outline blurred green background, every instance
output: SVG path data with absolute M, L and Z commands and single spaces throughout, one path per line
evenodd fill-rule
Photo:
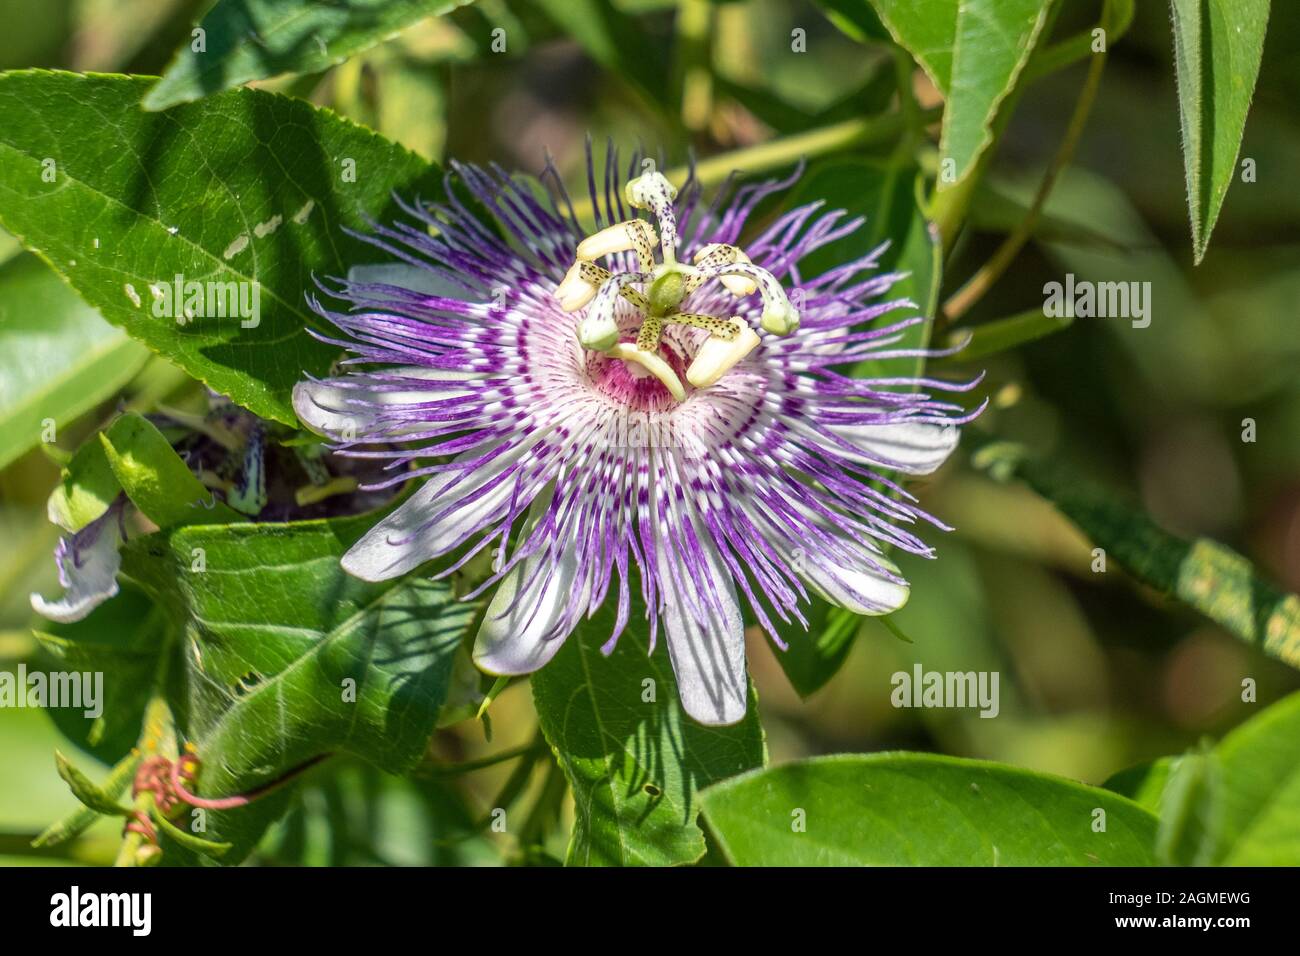
M 1289 178 L 1300 152 L 1300 20 L 1276 9 L 1241 156 L 1257 161 L 1258 182 L 1233 184 L 1204 264 L 1192 269 L 1167 3 L 1139 2 L 1135 24 L 1111 52 L 1097 103 L 1071 169 L 1058 185 L 1036 239 L 961 324 L 971 325 L 1040 306 L 1044 284 L 1068 273 L 1152 282 L 1152 325 L 1138 330 L 1122 319 L 1080 319 L 1058 334 L 989 361 L 991 405 L 984 424 L 1117 490 L 1177 534 L 1211 536 L 1237 549 L 1286 590 L 1300 590 L 1300 334 L 1300 195 Z M 806 702 L 794 693 L 760 637 L 752 642 L 751 664 L 774 762 L 825 752 L 910 749 L 989 758 L 1098 783 L 1125 766 L 1215 738 L 1300 684 L 1300 677 L 1187 610 L 1144 590 L 1119 571 L 1091 573 L 1089 544 L 1050 506 L 1020 485 L 998 485 L 958 458 L 920 489 L 923 504 L 958 529 L 935 539 L 941 561 L 903 561 L 915 598 L 895 619 L 911 644 L 868 622 L 836 679 Z M 663 153 L 671 165 L 739 149 L 892 107 L 893 65 L 887 50 L 864 50 L 809 2 L 624 0 L 612 8 L 643 31 L 633 57 L 567 36 L 564 3 L 484 1 L 421 25 L 325 74 L 266 84 L 333 108 L 435 160 L 454 158 L 537 172 L 547 149 L 572 183 L 582 175 L 585 136 Z M 318 768 L 256 859 L 268 863 L 487 863 L 499 858 L 492 843 L 511 839 L 472 829 L 512 772 L 509 764 L 472 774 L 394 780 L 354 763 Z M 204 4 L 158 0 L 0 0 L 0 68 L 55 67 L 86 71 L 161 72 Z M 41 711 L 0 709 L 0 862 L 111 861 L 117 828 L 106 822 L 55 855 L 30 850 L 30 838 L 76 803 L 54 771 L 53 749 L 72 749 Z M 1014 221 L 1005 211 L 1031 192 L 1062 134 L 1086 67 L 1077 64 L 1028 88 L 1003 138 L 967 232 L 945 264 L 945 296 L 979 267 Z M 38 448 L 0 472 L 0 667 L 13 667 L 33 654 L 28 593 L 56 590 L 46 500 L 59 466 Z M 1001 673 L 1002 717 L 984 721 L 974 711 L 896 710 L 890 704 L 890 675 L 916 661 L 930 670 L 996 670 Z M 431 747 L 446 760 L 467 760 L 529 742 L 534 724 L 527 682 L 510 687 L 492 707 L 493 741 L 472 721 L 438 734 Z M 123 404 L 191 387 L 153 358 L 114 401 L 93 409 L 59 436 L 69 450 Z M 1053 35 L 1068 36 L 1096 20 L 1096 3 L 1066 0 Z M 0 333 L 25 305 L 1 291 Z M 793 29 L 806 30 L 807 53 L 791 52 Z M 1241 701 L 1246 678 L 1258 683 L 1258 704 Z M 0 234 L 0 260 L 18 254 L 12 238 Z M 1256 422 L 1256 441 L 1241 440 L 1246 418 Z M 491 49 L 497 28 L 505 29 L 506 51 Z M 918 73 L 918 98 L 935 102 Z

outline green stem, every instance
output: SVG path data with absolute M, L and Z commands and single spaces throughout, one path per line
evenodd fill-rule
M 522 827 L 519 836 L 520 846 L 525 848 L 531 846 L 544 844 L 550 824 L 558 819 L 560 806 L 567 789 L 567 781 L 557 761 L 551 760 L 541 790 Z
M 321 501 L 338 494 L 346 494 L 355 491 L 358 485 L 358 480 L 353 476 L 344 475 L 335 477 L 322 485 L 307 485 L 300 488 L 295 492 L 295 501 L 301 508 Z
M 959 318 L 995 283 L 1012 263 L 1032 234 L 1039 221 L 1046 202 L 1060 174 L 1071 161 L 1096 99 L 1106 60 L 1106 52 L 1093 54 L 1089 70 L 1064 136 L 1042 180 L 1026 215 L 988 261 L 944 304 L 943 315 L 948 322 Z M 1106 0 L 1103 22 L 1109 18 L 1111 0 Z
M 899 106 L 903 124 L 903 134 L 900 138 L 895 157 L 899 161 L 911 159 L 915 150 L 922 140 L 925 122 L 913 88 L 913 78 L 916 67 L 909 53 L 902 46 L 894 45 L 891 49 L 899 97 Z
M 494 766 L 527 755 L 544 753 L 546 748 L 544 742 L 535 741 L 474 760 L 448 765 L 436 765 L 422 768 L 422 772 L 432 775 L 456 775 L 468 773 Z
M 961 328 L 952 332 L 947 343 L 949 347 L 959 345 L 962 338 L 968 339 L 961 351 L 945 360 L 941 359 L 938 364 L 971 362 L 1004 352 L 1062 330 L 1071 325 L 1074 320 L 1072 316 L 1060 318 L 1046 315 L 1040 306 L 1004 318 L 982 323 L 972 328 Z
M 538 728 L 531 743 L 523 754 L 522 758 L 493 799 L 484 818 L 475 825 L 474 831 L 486 830 L 493 822 L 493 812 L 497 809 L 509 809 L 525 790 L 531 778 L 533 770 L 538 760 L 547 753 L 548 746 L 542 733 Z
M 906 128 L 902 113 L 890 113 L 878 116 L 855 118 L 777 140 L 724 153 L 698 162 L 695 167 L 696 180 L 703 187 L 717 186 L 738 170 L 747 174 L 759 174 L 781 169 L 800 160 L 861 146 L 875 144 L 892 139 Z M 592 212 L 590 198 L 578 194 L 573 200 L 573 208 L 580 221 L 590 220 Z M 933 108 L 919 112 L 916 123 L 922 127 L 941 117 L 941 109 Z M 690 173 L 689 166 L 679 166 L 667 171 L 665 175 L 675 183 L 682 183 Z
M 930 201 L 929 216 L 936 226 L 941 236 L 945 254 L 950 252 L 963 222 L 976 184 L 981 178 L 991 152 L 991 146 L 978 161 L 976 167 L 963 179 L 948 189 L 940 191 L 936 189 Z
M 1090 28 L 1069 38 L 1046 47 L 1034 55 L 1026 69 L 1026 82 L 1031 83 L 1083 60 L 1093 54 L 1094 28 Z M 1115 0 L 1107 8 L 1098 26 L 1105 31 L 1106 42 L 1108 47 L 1123 36 L 1131 25 L 1135 11 L 1134 0 Z
M 705 187 L 721 183 L 734 171 L 756 174 L 783 168 L 801 159 L 890 140 L 906 128 L 902 113 L 890 113 L 882 116 L 856 118 L 770 142 L 729 152 L 698 162 L 695 168 L 697 180 Z M 921 113 L 921 124 L 932 122 L 942 114 L 938 108 Z M 681 181 L 688 173 L 688 167 L 677 167 L 666 174 L 675 181 Z
M 179 754 L 172 713 L 165 699 L 164 692 L 171 656 L 171 644 L 169 640 L 162 647 L 154 677 L 153 690 L 145 711 L 138 747 L 141 763 L 150 757 L 160 755 L 175 760 Z M 113 866 L 128 867 L 139 865 L 142 861 L 141 851 L 144 847 L 144 834 L 129 830 L 124 836 Z M 155 796 L 151 790 L 143 790 L 134 797 L 133 809 L 147 818 L 153 811 Z
M 930 200 L 929 217 L 935 224 L 941 236 L 945 253 L 950 253 L 959 234 L 978 183 L 982 180 L 1028 82 L 1028 62 L 998 107 L 990 129 L 991 138 L 971 169 L 959 180 L 946 189 L 935 188 Z M 1039 36 L 1049 36 L 1060 9 L 1060 0 L 1048 0 L 1047 15 Z

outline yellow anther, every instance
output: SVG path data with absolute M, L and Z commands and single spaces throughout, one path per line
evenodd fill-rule
M 759 337 L 750 326 L 735 317 L 730 322 L 736 328 L 736 334 L 729 340 L 713 334 L 704 341 L 687 371 L 687 381 L 696 388 L 706 388 L 715 384 L 732 368 L 747 356 L 759 343 Z
M 620 333 L 616 322 L 612 315 L 595 315 L 587 314 L 578 324 L 577 335 L 579 343 L 583 348 L 598 351 L 605 351 L 618 342 Z
M 668 363 L 656 352 L 642 351 L 632 343 L 619 343 L 605 351 L 609 356 L 628 362 L 634 362 L 644 368 L 665 386 L 678 402 L 685 399 L 685 390 Z
M 593 261 L 608 255 L 636 249 L 643 268 L 653 264 L 652 249 L 657 240 L 653 227 L 643 220 L 632 220 L 607 227 L 583 240 L 577 247 L 577 256 L 579 260 Z
M 591 262 L 577 261 L 570 269 L 555 290 L 555 296 L 562 310 L 566 312 L 573 312 L 586 306 L 596 294 L 600 282 L 593 283 L 584 276 L 584 267 L 591 267 Z
M 731 265 L 738 263 L 750 263 L 751 261 L 744 251 L 735 246 L 713 243 L 702 247 L 694 254 L 693 261 L 697 266 Z M 752 294 L 757 290 L 757 285 L 752 279 L 742 276 L 724 275 L 719 278 L 721 282 L 734 296 L 743 297 Z

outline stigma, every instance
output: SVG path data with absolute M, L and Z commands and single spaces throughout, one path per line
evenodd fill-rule
M 759 325 L 769 334 L 789 335 L 799 328 L 799 316 L 778 281 L 766 270 L 754 264 L 740 247 L 715 243 L 697 249 L 689 264 L 677 260 L 677 226 L 673 204 L 678 191 L 663 174 L 654 169 L 627 182 L 624 196 L 634 209 L 648 211 L 656 222 L 633 219 L 611 225 L 583 239 L 576 248 L 576 260 L 553 294 L 563 311 L 572 313 L 586 308 L 575 329 L 580 347 L 635 365 L 659 380 L 678 403 L 688 395 L 675 367 L 661 355 L 661 339 L 666 325 L 685 325 L 708 333 L 684 373 L 687 383 L 698 390 L 712 386 L 759 345 L 760 337 L 740 316 L 722 317 L 681 310 L 682 303 L 701 287 L 716 280 L 738 300 L 759 293 L 764 303 Z M 616 307 L 620 297 L 630 303 L 642 319 L 633 341 L 624 341 L 617 322 Z M 598 259 L 629 252 L 635 255 L 637 271 L 614 272 L 596 263 Z

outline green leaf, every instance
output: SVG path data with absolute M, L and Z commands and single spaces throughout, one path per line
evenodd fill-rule
M 60 483 L 51 494 L 47 502 L 47 513 L 51 522 L 68 531 L 77 531 L 103 515 L 121 490 L 121 485 L 113 471 L 102 443 L 96 435 L 82 444 L 66 467 L 62 469 Z
M 1300 865 L 1300 693 L 1294 693 L 1228 734 L 1213 751 L 1223 778 L 1221 809 L 1217 820 L 1219 831 L 1217 862 L 1229 866 Z
M 1023 193 L 1024 183 L 1008 184 L 991 172 L 979 180 L 974 189 L 967 215 L 968 226 L 975 230 L 1008 234 L 1013 232 L 1029 214 L 1032 206 L 1032 195 Z M 1031 234 L 1037 239 L 1047 242 L 1064 242 L 1123 254 L 1132 251 L 1121 237 L 1081 218 L 1071 217 L 1069 209 L 1062 210 L 1063 216 L 1050 207 L 1041 210 Z
M 34 256 L 21 255 L 0 266 L 0 469 L 40 442 L 48 418 L 58 429 L 113 395 L 139 371 L 148 356 L 147 350 L 107 323 Z M 0 176 L 0 195 L 6 191 L 6 174 Z
M 617 6 L 600 0 L 536 0 L 536 4 L 546 17 L 580 44 L 586 53 L 613 78 L 630 81 L 654 105 L 662 106 L 667 102 L 666 81 L 669 73 L 664 67 L 670 56 L 669 51 L 642 27 L 636 19 L 620 11 Z
M 101 814 L 127 816 L 131 810 L 118 804 L 114 796 L 110 796 L 96 785 L 70 762 L 67 757 L 56 751 L 55 756 L 56 764 L 59 775 L 68 785 L 74 796 L 89 809 Z
M 33 848 L 45 848 L 57 846 L 75 838 L 101 818 L 100 812 L 84 805 L 52 824 L 32 841 Z M 105 799 L 114 801 L 125 791 L 132 780 L 142 757 L 134 751 L 121 760 L 112 770 L 98 790 Z
M 647 656 L 648 626 L 641 618 L 630 620 L 612 655 L 606 659 L 597 644 L 613 630 L 614 610 L 609 601 L 593 620 L 569 637 L 554 659 L 531 678 L 541 728 L 573 789 L 576 818 L 567 857 L 569 865 L 669 865 L 693 863 L 703 856 L 707 847 L 696 821 L 700 788 L 765 763 L 765 747 L 752 687 L 745 719 L 730 727 L 705 727 L 688 718 L 679 704 L 677 687 L 664 646 Z M 654 700 L 646 702 L 647 687 L 653 688 Z
M 1080 289 L 1085 281 L 1100 289 L 1134 289 L 1127 322 L 1120 317 L 1092 323 L 1117 344 L 1145 381 L 1171 400 L 1200 405 L 1230 405 L 1241 400 L 1241 377 L 1223 357 L 1237 346 L 1191 288 L 1184 270 L 1174 261 L 1119 186 L 1078 166 L 1063 170 L 1046 204 L 1046 214 L 1079 228 L 1075 236 L 1041 236 L 1037 240 L 1063 283 L 1071 273 Z M 1002 179 L 999 188 L 1026 203 L 1038 185 L 1033 178 Z M 1111 243 L 1097 243 L 1096 236 L 1109 236 Z M 1143 289 L 1151 292 L 1140 300 L 1136 294 Z
M 35 634 L 50 662 L 49 670 L 103 674 L 102 713 L 96 720 L 88 721 L 81 710 L 51 707 L 46 711 L 65 736 L 107 762 L 119 760 L 133 747 L 139 736 L 160 654 L 174 629 L 164 610 L 129 582 L 123 585 L 119 595 L 96 608 L 86 619 L 68 624 L 40 621 Z
M 1127 797 L 1155 814 L 1159 814 L 1160 796 L 1168 780 L 1174 758 L 1160 758 L 1154 761 L 1128 768 L 1115 774 L 1104 783 L 1104 788 Z
M 343 552 L 372 525 L 373 516 L 275 525 L 190 526 L 136 539 L 125 547 L 123 568 L 180 617 L 185 642 L 179 653 L 190 689 L 182 725 L 201 762 L 198 790 L 204 797 L 226 797 L 266 786 L 321 755 L 341 751 L 354 754 L 393 774 L 408 771 L 422 756 L 449 688 L 454 656 L 476 607 L 454 599 L 449 585 L 416 577 L 369 584 L 346 574 L 338 563 Z M 243 807 L 210 813 L 208 838 L 236 844 L 227 862 L 236 862 L 246 854 L 267 824 L 284 810 L 284 790 Z
M 1218 837 L 1217 811 L 1222 784 L 1222 773 L 1214 754 L 1203 750 L 1189 753 L 1170 761 L 1168 775 L 1160 798 L 1159 823 L 1155 848 L 1159 862 L 1164 865 L 1206 866 L 1212 862 Z
M 302 101 L 253 90 L 236 90 L 160 114 L 142 112 L 138 104 L 148 79 L 22 70 L 0 75 L 0 223 L 45 257 L 103 316 L 211 387 L 264 418 L 297 425 L 290 401 L 292 386 L 306 374 L 326 375 L 339 350 L 308 335 L 307 328 L 327 328 L 305 303 L 314 276 L 345 275 L 350 265 L 383 257 L 374 248 L 344 232 L 345 227 L 366 229 L 365 217 L 391 218 L 396 208 L 392 194 L 440 196 L 441 172 L 400 147 Z M 183 323 L 153 313 L 166 302 L 152 295 L 179 275 L 190 281 L 240 283 L 249 301 L 256 281 L 260 307 L 256 326 L 236 316 L 197 316 Z M 355 163 L 355 182 L 344 180 Z
M 339 63 L 387 39 L 424 18 L 445 14 L 473 0 L 336 0 L 326 4 L 311 0 L 219 0 L 207 13 L 198 26 L 204 31 L 204 50 L 195 51 L 195 38 L 189 36 L 164 74 L 143 99 L 147 110 L 162 110 L 252 81 L 287 73 L 315 73 Z
M 1300 863 L 1300 693 L 1293 693 L 1233 730 L 1213 750 L 1160 759 L 1116 774 L 1105 787 L 1131 797 L 1160 816 L 1165 855 L 1173 862 L 1238 866 L 1294 866 Z
M 967 344 L 951 358 L 955 361 L 967 362 L 1002 353 L 1053 334 L 1070 326 L 1074 320 L 1072 315 L 1058 317 L 1045 314 L 1041 306 L 1009 317 L 982 323 L 976 326 L 957 329 L 950 333 L 948 345 L 953 346 L 968 338 Z
M 778 620 L 774 620 L 788 648 L 783 651 L 773 644 L 772 650 L 791 684 L 801 697 L 806 698 L 822 688 L 840 669 L 862 624 L 860 616 L 814 596 L 807 612 L 809 625 L 806 631 L 799 624 L 784 625 Z
M 906 329 L 895 349 L 926 348 L 937 304 L 941 276 L 942 252 L 937 233 L 921 212 L 918 194 L 921 184 L 919 174 L 911 165 L 865 159 L 834 161 L 818 166 L 805 176 L 788 204 L 789 208 L 817 200 L 825 200 L 828 209 L 845 209 L 850 216 L 864 216 L 865 224 L 849 236 L 815 250 L 800 261 L 800 273 L 810 278 L 865 254 L 885 242 L 889 245 L 879 260 L 879 272 L 907 273 L 887 292 L 887 299 L 909 299 L 916 308 L 889 313 L 882 321 L 900 320 L 918 312 L 926 321 Z M 920 375 L 925 360 L 917 358 L 863 361 L 852 373 L 856 377 Z
M 862 0 L 817 0 L 818 4 L 824 11 L 828 19 L 842 32 L 856 41 L 865 43 L 872 42 L 889 41 L 889 34 L 870 5 Z
M 1203 537 L 1190 541 L 1162 530 L 1143 510 L 1117 500 L 1111 492 L 1085 480 L 1060 463 L 1037 460 L 999 444 L 986 444 L 972 457 L 972 463 L 988 470 L 995 478 L 1019 477 L 1071 519 L 1112 560 L 1143 583 L 1188 605 L 1241 639 L 1293 667 L 1300 668 L 1300 597 L 1283 591 L 1258 576 L 1249 560 L 1222 544 Z
M 941 160 L 953 160 L 953 176 L 939 178 L 938 189 L 950 189 L 967 177 L 986 148 L 992 143 L 994 123 L 1003 103 L 1014 88 L 1046 24 L 1053 0 L 870 0 L 873 7 L 893 39 L 911 53 L 946 98 L 940 145 Z
M 1187 188 L 1195 262 L 1202 261 L 1229 186 L 1237 172 L 1237 159 L 1260 65 L 1270 9 L 1270 0 L 1171 0 L 1176 67 Z
M 1068 780 L 989 762 L 922 754 L 897 753 L 816 758 L 753 773 L 715 785 L 702 794 L 705 820 L 727 858 L 738 866 L 872 865 L 969 866 L 1151 865 L 1156 817 L 1125 798 Z M 1105 832 L 1095 832 L 1096 810 L 1105 811 Z
M 156 811 L 151 815 L 154 822 L 158 824 L 167 836 L 187 849 L 206 856 L 217 858 L 223 856 L 234 847 L 232 843 L 211 841 L 195 836 L 171 823 L 163 814 Z
M 161 528 L 200 523 L 230 523 L 242 520 L 242 516 L 214 498 L 213 494 L 196 478 L 160 431 L 148 420 L 137 414 L 130 413 L 121 416 L 99 436 L 111 468 L 120 485 L 134 504 L 152 521 Z

